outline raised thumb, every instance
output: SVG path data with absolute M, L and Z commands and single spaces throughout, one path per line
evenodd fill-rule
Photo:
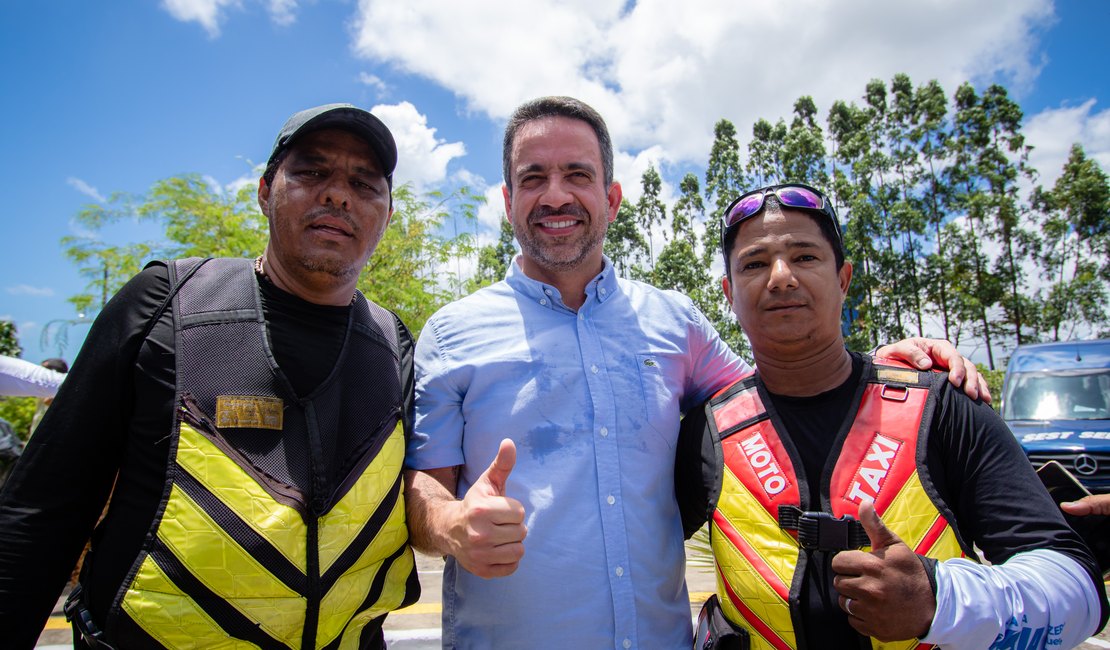
M 873 552 L 877 551 L 902 542 L 900 538 L 885 525 L 875 510 L 873 503 L 869 500 L 863 500 L 858 510 L 859 520 L 869 538 Z
M 484 476 L 491 489 L 491 495 L 505 496 L 505 486 L 509 476 L 515 465 L 516 457 L 515 443 L 510 439 L 506 438 L 501 441 L 497 455 L 485 472 Z

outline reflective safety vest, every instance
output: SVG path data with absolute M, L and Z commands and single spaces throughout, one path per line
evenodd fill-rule
M 924 470 L 929 423 L 936 400 L 929 388 L 941 375 L 922 373 L 885 360 L 866 364 L 856 414 L 849 427 L 841 426 L 831 452 L 837 459 L 831 476 L 821 477 L 821 504 L 810 504 L 800 460 L 759 380 L 752 374 L 718 393 L 707 405 L 708 425 L 721 440 L 724 466 L 719 498 L 711 522 L 711 543 L 717 569 L 718 597 L 728 620 L 749 632 L 752 649 L 796 649 L 803 646 L 794 633 L 802 624 L 799 600 L 808 551 L 799 542 L 798 511 L 823 512 L 836 518 L 846 515 L 856 517 L 860 499 L 869 498 L 886 525 L 919 554 L 940 560 L 964 555 L 959 538 L 944 516 Z M 904 649 L 928 646 L 915 640 L 887 643 L 871 640 L 875 649 Z M 867 545 L 865 533 L 860 542 L 848 546 Z
M 418 599 L 414 555 L 409 547 L 402 490 L 404 378 L 396 316 L 359 296 L 350 310 L 346 339 L 330 376 L 306 398 L 297 397 L 271 353 L 256 275 L 249 260 L 214 259 L 203 265 L 179 290 L 173 302 L 176 342 L 177 411 L 169 432 L 172 441 L 161 506 L 125 584 L 113 602 L 105 628 L 108 643 L 121 648 L 169 647 L 218 648 L 366 648 L 379 644 L 381 616 Z M 179 261 L 170 265 L 171 283 L 196 261 Z

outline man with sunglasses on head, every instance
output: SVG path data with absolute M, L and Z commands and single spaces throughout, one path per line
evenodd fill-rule
M 569 97 L 545 97 L 523 104 L 510 118 L 504 137 L 505 208 L 523 252 L 510 266 L 505 280 L 445 307 L 430 318 L 416 346 L 416 429 L 406 457 L 406 500 L 414 546 L 448 557 L 443 580 L 443 644 L 452 648 L 686 648 L 691 631 L 679 513 L 673 490 L 674 447 L 680 415 L 735 379 L 748 367 L 729 350 L 687 297 L 619 278 L 602 252 L 605 234 L 621 203 L 621 187 L 613 178 L 613 148 L 604 121 L 591 107 Z
M 853 270 L 845 259 L 839 221 L 829 199 L 813 187 L 791 184 L 767 187 L 741 196 L 726 210 L 722 230 L 726 297 L 751 343 L 757 370 L 722 390 L 682 423 L 676 462 L 676 491 L 688 536 L 708 519 L 719 588 L 703 609 L 694 648 L 918 648 L 1055 648 L 1076 646 L 1106 623 L 1107 607 L 1098 570 L 1086 546 L 1066 524 L 1007 427 L 988 406 L 956 391 L 940 374 L 916 370 L 899 362 L 846 351 L 840 319 Z M 978 564 L 974 544 L 992 565 Z

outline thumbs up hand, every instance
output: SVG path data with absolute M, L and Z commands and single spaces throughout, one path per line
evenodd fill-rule
M 503 439 L 497 454 L 488 468 L 469 489 L 460 504 L 460 508 L 451 529 L 452 555 L 466 570 L 480 577 L 489 578 L 507 576 L 515 571 L 524 552 L 523 541 L 528 531 L 524 523 L 524 506 L 517 500 L 506 496 L 506 484 L 515 465 L 516 449 L 512 439 Z
M 919 557 L 894 533 L 881 520 L 870 501 L 864 501 L 859 507 L 859 519 L 871 542 L 871 551 L 842 551 L 833 558 L 831 567 L 836 574 L 832 584 L 840 595 L 839 604 L 849 615 L 849 622 L 859 633 L 884 641 L 909 639 L 923 635 L 929 631 L 936 606 L 936 601 L 924 566 Z

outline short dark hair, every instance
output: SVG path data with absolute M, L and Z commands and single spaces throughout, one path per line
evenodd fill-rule
M 845 257 L 845 250 L 833 223 L 829 219 L 805 209 L 782 205 L 778 198 L 772 194 L 768 194 L 764 199 L 763 208 L 750 219 L 768 211 L 775 212 L 780 212 L 785 209 L 795 210 L 807 216 L 816 222 L 822 234 L 833 250 L 838 273 L 844 265 Z M 734 247 L 742 222 L 726 231 L 722 243 L 722 252 L 726 277 L 730 276 L 730 254 Z
M 287 156 L 290 149 L 286 148 L 269 160 L 263 172 L 262 177 L 267 186 L 272 186 L 277 171 L 286 156 Z
M 41 362 L 41 366 L 60 373 L 68 373 L 68 365 L 64 359 L 58 358 L 49 358 Z
M 586 122 L 595 132 L 599 145 L 603 167 L 603 174 L 606 187 L 612 186 L 614 158 L 612 142 L 604 120 L 596 110 L 578 99 L 565 96 L 548 96 L 532 100 L 518 107 L 511 116 L 506 126 L 503 144 L 503 171 L 505 183 L 511 196 L 512 191 L 511 168 L 511 155 L 516 134 L 527 123 L 547 117 L 565 117 Z

